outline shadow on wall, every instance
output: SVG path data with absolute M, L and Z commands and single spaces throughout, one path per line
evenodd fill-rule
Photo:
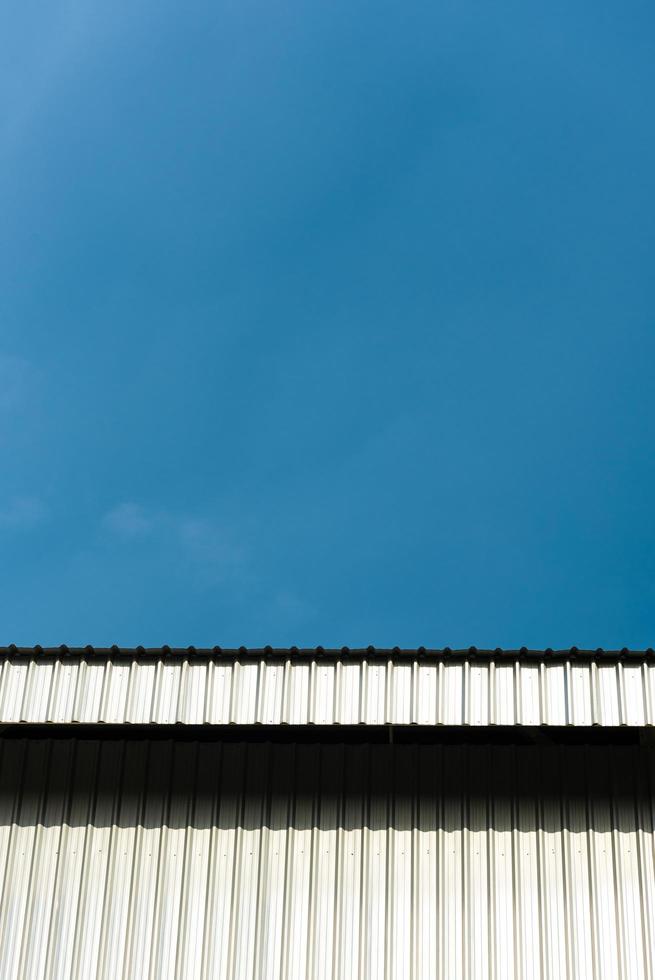
M 390 745 L 236 743 L 114 740 L 13 739 L 0 741 L 0 826 L 67 826 L 223 829 L 383 829 L 427 831 L 468 829 L 473 832 L 525 830 L 608 830 L 614 825 L 651 819 L 654 751 L 642 747 L 620 746 Z

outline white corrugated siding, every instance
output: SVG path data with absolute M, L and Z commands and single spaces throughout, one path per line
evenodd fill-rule
M 46 723 L 319 724 L 517 725 L 636 726 L 655 725 L 655 666 L 649 662 L 511 661 L 386 660 L 378 657 L 367 660 L 281 659 L 208 660 L 192 659 L 32 659 L 5 657 L 0 666 L 0 724 L 27 722 Z
M 5 980 L 166 980 L 570 980 L 645 980 L 654 976 L 655 885 L 651 749 L 620 749 L 232 744 L 53 740 L 8 740 L 0 744 L 0 976 Z

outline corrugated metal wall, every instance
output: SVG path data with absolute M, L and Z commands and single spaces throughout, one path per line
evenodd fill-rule
M 0 975 L 3 980 L 53 978 L 265 980 L 378 980 L 528 980 L 635 980 L 653 977 L 655 892 L 652 779 L 654 755 L 647 749 L 286 745 L 52 740 L 6 740 L 0 743 Z
M 162 658 L 98 659 L 6 657 L 0 667 L 0 723 L 31 722 L 237 724 L 323 724 L 516 725 L 655 725 L 655 665 L 648 662 L 512 661 L 506 662 L 372 658 L 360 660 L 287 659 L 205 660 Z

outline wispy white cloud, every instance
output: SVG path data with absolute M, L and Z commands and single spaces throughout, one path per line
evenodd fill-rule
M 103 518 L 103 525 L 109 530 L 126 538 L 142 537 L 151 531 L 156 526 L 157 520 L 155 516 L 149 513 L 141 506 L 133 502 L 123 502 L 110 510 Z
M 213 578 L 246 574 L 248 561 L 247 548 L 237 540 L 233 531 L 213 519 L 162 509 L 151 509 L 133 501 L 125 501 L 118 504 L 106 513 L 102 519 L 104 531 L 119 539 L 135 542 L 147 540 L 169 548 L 180 558 L 184 559 Z
M 247 549 L 236 540 L 233 533 L 211 520 L 183 517 L 175 522 L 175 531 L 184 550 L 194 561 L 216 563 L 233 569 L 245 567 L 247 559 Z
M 271 604 L 271 611 L 275 618 L 292 626 L 300 625 L 313 619 L 317 613 L 316 607 L 292 590 L 282 589 L 276 593 Z
M 21 42 L 20 48 L 21 56 L 10 60 L 11 74 L 4 78 L 8 95 L 0 129 L 0 152 L 6 154 L 19 148 L 27 135 L 58 93 L 63 80 L 75 78 L 83 64 L 102 54 L 113 40 L 128 31 L 133 31 L 141 19 L 138 6 L 89 4 L 86 0 L 66 0 L 48 7 L 40 18 L 28 3 L 12 27 Z
M 47 509 L 42 499 L 36 496 L 15 496 L 0 508 L 0 528 L 10 530 L 28 530 L 40 523 L 44 520 L 47 514 Z
M 31 362 L 24 358 L 0 352 L 0 417 L 11 414 L 22 406 L 27 399 L 33 395 L 34 389 L 38 381 L 39 372 Z
M 102 518 L 101 529 L 106 541 L 118 549 L 129 549 L 128 561 L 139 560 L 138 555 L 156 564 L 169 575 L 173 569 L 184 578 L 185 586 L 207 595 L 219 595 L 241 610 L 247 609 L 257 616 L 260 623 L 274 631 L 305 627 L 316 619 L 318 611 L 315 605 L 273 572 L 262 570 L 255 560 L 252 544 L 234 524 L 220 521 L 216 517 L 147 506 L 129 499 L 114 506 Z

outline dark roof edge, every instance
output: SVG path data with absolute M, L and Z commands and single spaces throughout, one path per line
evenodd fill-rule
M 651 648 L 643 650 L 617 649 L 581 649 L 575 646 L 562 649 L 532 649 L 524 647 L 515 649 L 485 649 L 474 647 L 454 649 L 449 647 L 437 648 L 363 647 L 359 648 L 289 647 L 251 647 L 225 648 L 218 646 L 203 648 L 190 646 L 186 647 L 93 647 L 71 647 L 64 645 L 56 647 L 20 647 L 12 644 L 0 648 L 0 657 L 57 658 L 67 657 L 81 659 L 120 657 L 130 659 L 142 658 L 209 659 L 224 658 L 229 660 L 270 658 L 295 659 L 323 658 L 331 660 L 376 658 L 423 659 L 457 659 L 514 660 L 521 659 L 542 661 L 579 659 L 590 660 L 624 659 L 633 661 L 655 658 L 655 651 Z

